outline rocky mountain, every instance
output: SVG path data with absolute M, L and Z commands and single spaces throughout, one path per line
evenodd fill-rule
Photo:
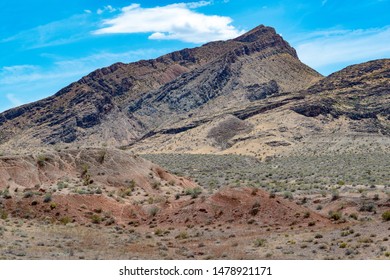
M 371 119 L 378 121 L 378 128 L 382 125 L 382 131 L 376 130 L 385 134 L 389 134 L 389 129 L 387 121 L 390 117 L 389 93 L 390 91 L 390 60 L 384 59 L 351 66 L 333 74 L 314 85 L 307 90 L 307 93 L 314 97 L 313 100 L 295 108 L 294 110 L 299 113 L 309 117 L 315 117 L 319 115 L 330 115 L 337 118 L 341 116 L 345 116 L 353 120 Z
M 98 146 L 120 146 L 129 148 L 138 153 L 232 153 L 252 155 L 261 158 L 307 150 L 308 144 L 314 150 L 325 152 L 322 147 L 343 144 L 347 150 L 356 145 L 356 136 L 371 142 L 374 138 L 386 146 L 389 141 L 389 116 L 390 60 L 386 59 L 373 61 L 348 67 L 325 78 L 312 69 L 300 62 L 295 50 L 271 27 L 260 26 L 235 39 L 208 43 L 198 48 L 181 50 L 155 59 L 127 64 L 118 63 L 106 68 L 97 70 L 46 99 L 0 113 L 0 141 L 2 149 L 57 145 Z
M 390 60 L 382 59 L 348 67 L 323 79 L 304 90 L 269 95 L 263 99 L 243 101 L 229 107 L 214 111 L 210 110 L 202 112 L 195 117 L 187 118 L 166 125 L 144 139 L 135 143 L 130 147 L 135 151 L 141 153 L 184 153 L 245 154 L 263 158 L 276 155 L 287 155 L 291 153 L 314 151 L 318 154 L 339 151 L 351 151 L 362 146 L 367 151 L 366 143 L 371 147 L 378 146 L 385 149 L 390 143 L 388 135 L 390 126 L 389 118 Z
M 305 89 L 321 78 L 319 74 L 299 61 L 295 50 L 270 27 L 260 26 L 233 40 L 214 42 L 192 49 L 186 49 L 151 60 L 127 64 L 118 63 L 106 68 L 97 70 L 46 99 L 3 112 L 0 116 L 0 143 L 8 147 L 23 147 L 70 143 L 90 145 L 127 145 L 172 125 L 179 120 L 212 113 L 241 104 L 248 104 L 267 97 Z

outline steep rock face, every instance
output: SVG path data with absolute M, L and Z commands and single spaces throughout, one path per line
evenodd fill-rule
M 242 106 L 257 100 L 264 99 L 268 97 L 285 93 L 303 90 L 319 79 L 320 75 L 299 61 L 294 50 L 272 29 L 263 27 L 256 29 L 236 39 L 239 42 L 245 42 L 245 44 L 201 67 L 185 74 L 156 90 L 150 92 L 139 99 L 130 103 L 128 109 L 131 119 L 136 119 L 145 127 L 148 134 L 153 130 L 161 130 L 167 128 L 184 119 L 202 117 L 217 113 L 223 109 L 234 107 L 238 105 Z
M 328 115 L 337 118 L 343 116 L 349 119 L 359 121 L 369 122 L 370 126 L 363 129 L 369 132 L 379 132 L 385 134 L 390 134 L 390 59 L 384 59 L 382 60 L 376 60 L 361 64 L 351 66 L 333 74 L 315 84 L 307 90 L 307 96 L 306 100 L 300 104 L 294 107 L 293 111 L 308 117 L 326 116 Z
M 211 110 L 218 110 L 222 107 L 232 107 L 237 101 L 250 102 L 283 92 L 301 90 L 306 88 L 321 77 L 318 73 L 303 64 L 298 60 L 295 50 L 275 32 L 273 28 L 260 26 L 233 40 L 213 42 L 197 48 L 174 52 L 155 59 L 127 64 L 119 63 L 93 72 L 87 76 L 63 89 L 53 96 L 40 101 L 9 110 L 0 115 L 0 143 L 13 147 L 66 143 L 102 144 L 121 145 L 135 141 L 166 122 L 170 123 L 189 115 L 204 114 Z

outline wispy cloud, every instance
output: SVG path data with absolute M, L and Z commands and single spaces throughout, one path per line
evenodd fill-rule
M 101 15 L 102 14 L 105 12 L 113 13 L 113 12 L 117 11 L 117 9 L 112 7 L 111 5 L 106 5 L 108 6 L 104 6 L 103 8 L 97 10 L 97 14 Z
M 11 103 L 13 107 L 19 106 L 23 104 L 23 102 L 17 98 L 14 94 L 6 94 L 6 96 L 7 100 Z
M 62 79 L 72 77 L 80 77 L 94 70 L 114 63 L 119 61 L 124 62 L 136 61 L 136 60 L 148 58 L 164 53 L 167 50 L 145 49 L 133 50 L 125 52 L 116 53 L 106 52 L 102 52 L 81 58 L 69 59 L 63 59 L 49 55 L 43 55 L 43 57 L 53 58 L 55 60 L 51 66 L 43 67 L 36 65 L 21 65 L 5 66 L 0 69 L 0 87 L 6 85 L 18 84 L 34 82 L 43 82 L 47 80 L 58 79 Z
M 161 49 L 141 49 L 139 50 L 133 50 L 115 53 L 111 52 L 101 52 L 88 56 L 80 58 L 68 59 L 47 54 L 42 55 L 47 59 L 53 60 L 52 64 L 48 66 L 30 65 L 13 65 L 0 68 L 0 112 L 7 109 L 52 95 L 63 87 L 79 79 L 83 76 L 98 68 L 113 64 L 118 61 L 125 62 L 137 61 L 141 59 L 146 59 L 158 56 L 173 50 Z
M 186 3 L 187 7 L 191 9 L 195 9 L 197 8 L 211 5 L 213 3 L 210 1 L 200 1 L 198 2 L 194 2 Z
M 32 49 L 66 44 L 77 41 L 88 36 L 89 32 L 92 28 L 89 19 L 90 15 L 89 10 L 86 10 L 84 14 L 79 15 L 75 15 L 69 18 L 53 22 L 43 25 L 35 27 L 31 29 L 22 31 L 10 37 L 0 40 L 1 43 L 5 43 L 14 41 L 18 41 L 23 48 L 28 49 Z
M 390 58 L 390 26 L 381 28 L 350 30 L 329 30 L 319 31 L 308 34 L 303 34 L 292 40 L 293 44 L 296 48 L 300 58 L 303 62 L 320 71 L 333 65 L 358 63 L 373 59 L 386 58 Z
M 238 36 L 244 32 L 236 29 L 232 24 L 232 19 L 228 17 L 213 15 L 205 15 L 194 10 L 195 8 L 210 5 L 210 1 L 202 1 L 198 2 L 172 4 L 166 6 L 150 8 L 142 8 L 140 4 L 135 4 L 122 8 L 120 14 L 113 18 L 105 20 L 102 23 L 104 27 L 93 32 L 93 34 L 144 33 L 152 33 L 148 39 L 169 40 L 177 40 L 194 43 L 202 43 L 215 40 L 224 40 L 233 38 Z

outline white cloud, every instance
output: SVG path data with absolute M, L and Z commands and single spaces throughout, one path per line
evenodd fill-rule
M 106 5 L 108 6 L 104 6 L 101 10 L 100 7 L 97 11 L 97 14 L 101 15 L 102 14 L 105 12 L 113 13 L 113 12 L 117 11 L 117 9 L 112 7 L 111 5 Z
M 386 58 L 390 58 L 390 26 L 382 28 L 351 30 L 325 30 L 299 36 L 296 40 L 292 40 L 301 60 L 305 63 L 321 72 L 321 69 L 326 69 L 333 65 L 340 64 L 347 65 L 367 61 L 373 59 Z
M 122 8 L 121 14 L 113 18 L 104 21 L 102 26 L 107 26 L 95 31 L 94 34 L 140 33 L 152 33 L 148 39 L 169 40 L 180 40 L 185 42 L 198 43 L 202 43 L 215 40 L 224 40 L 236 37 L 244 33 L 231 25 L 232 19 L 228 17 L 213 15 L 206 15 L 192 10 L 195 8 L 212 4 L 206 1 L 173 4 L 165 6 L 150 8 L 142 8 L 139 4 L 135 4 Z
M 327 0 L 322 0 L 321 4 L 322 6 L 327 5 L 325 4 L 329 1 Z
M 191 9 L 195 9 L 201 7 L 207 6 L 213 4 L 209 1 L 201 1 L 197 2 L 194 2 L 186 3 L 187 7 Z

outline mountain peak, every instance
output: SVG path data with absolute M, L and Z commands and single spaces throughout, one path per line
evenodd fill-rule
M 264 36 L 277 35 L 275 29 L 271 27 L 269 27 L 262 25 L 260 25 L 242 35 L 234 39 L 234 41 L 236 41 L 248 43 L 254 42 L 264 37 Z
M 233 41 L 251 45 L 255 45 L 256 49 L 262 48 L 266 48 L 273 47 L 271 48 L 282 50 L 283 52 L 287 52 L 293 56 L 293 57 L 298 58 L 297 54 L 294 48 L 291 47 L 288 42 L 287 42 L 278 34 L 276 32 L 274 28 L 262 25 L 260 25 L 242 35 L 232 40 Z

